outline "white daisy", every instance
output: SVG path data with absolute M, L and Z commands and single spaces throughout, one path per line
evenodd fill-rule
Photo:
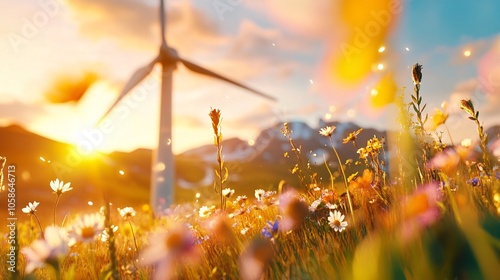
M 328 218 L 329 223 L 330 227 L 334 229 L 336 231 L 341 232 L 346 228 L 348 224 L 347 221 L 344 221 L 345 216 L 341 214 L 341 212 L 334 210 L 333 214 L 330 210 L 330 215 Z
M 235 191 L 233 189 L 227 188 L 222 190 L 222 195 L 226 197 L 226 198 L 230 198 L 234 193 Z
M 22 208 L 22 212 L 26 213 L 27 214 L 34 214 L 36 210 L 36 208 L 40 203 L 36 201 L 32 202 L 34 203 L 29 202 L 27 207 Z
M 328 202 L 326 205 L 326 207 L 330 209 L 331 210 L 337 209 L 338 208 L 337 204 L 332 204 Z
M 212 213 L 212 209 L 214 208 L 210 208 L 206 206 L 202 206 L 199 210 L 199 215 L 202 219 L 203 218 L 210 216 Z
M 312 212 L 316 211 L 317 207 L 321 204 L 321 200 L 319 199 L 314 201 L 313 201 L 309 207 L 309 211 Z
M 130 218 L 135 216 L 136 215 L 136 211 L 131 207 L 127 207 L 120 209 L 119 207 L 118 210 L 120 214 L 123 218 Z
M 73 188 L 70 187 L 71 183 L 69 182 L 65 184 L 64 183 L 63 181 L 59 181 L 59 179 L 54 180 L 56 181 L 52 181 L 51 180 L 50 185 L 55 194 L 60 195 L 73 189 Z
M 256 190 L 255 191 L 255 196 L 259 202 L 260 201 L 261 201 L 263 197 L 266 193 L 263 189 L 258 189 Z
M 98 213 L 94 213 L 92 214 L 86 214 L 82 217 L 81 215 L 72 226 L 73 236 L 77 241 L 86 242 L 86 243 L 91 242 L 95 239 L 95 237 L 102 233 L 104 229 L 104 219 L 102 215 Z
M 325 128 L 321 128 L 319 132 L 322 136 L 330 137 L 333 133 L 336 128 L 335 126 L 326 126 Z
M 245 195 L 241 195 L 243 196 L 238 196 L 235 200 L 235 201 L 237 204 L 241 204 L 245 202 L 247 200 L 247 196 Z

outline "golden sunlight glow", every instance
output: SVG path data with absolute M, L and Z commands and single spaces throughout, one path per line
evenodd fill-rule
M 394 75 L 392 73 L 388 73 L 383 76 L 375 87 L 371 90 L 370 103 L 374 108 L 381 108 L 389 104 L 394 101 L 395 96 L 398 89 L 394 79 Z
M 40 155 L 39 159 L 44 162 L 46 162 L 46 160 L 42 157 Z
M 88 201 L 88 205 L 91 206 L 93 205 L 93 202 L 92 201 Z
M 255 140 L 251 139 L 249 140 L 248 141 L 248 145 L 250 146 L 254 146 L 255 142 Z
M 380 62 L 377 66 L 378 71 L 379 70 L 383 70 L 384 69 L 384 65 L 381 63 Z
M 340 18 L 345 26 L 346 30 L 344 40 L 340 47 L 340 51 L 332 52 L 328 60 L 329 72 L 328 74 L 349 85 L 355 84 L 363 80 L 371 71 L 371 66 L 379 60 L 381 55 L 381 49 L 392 27 L 397 20 L 401 7 L 400 5 L 392 5 L 392 0 L 375 0 L 363 2 L 360 6 L 358 1 L 343 0 L 339 2 L 339 6 Z M 374 11 L 386 11 L 388 8 L 394 12 L 381 23 L 372 19 Z
M 119 170 L 119 174 L 122 175 L 124 175 L 124 171 L 123 170 Z
M 332 118 L 332 114 L 328 113 L 326 113 L 324 117 L 325 120 L 330 120 Z
M 471 51 L 469 50 L 465 50 L 464 52 L 464 56 L 467 57 L 469 57 L 471 55 Z
M 385 51 L 385 46 L 381 46 L 378 50 L 379 53 L 381 53 Z

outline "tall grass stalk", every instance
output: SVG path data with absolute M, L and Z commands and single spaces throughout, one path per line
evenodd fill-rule
M 349 206 L 351 214 L 352 219 L 354 224 L 355 224 L 355 219 L 354 214 L 351 197 L 349 189 L 349 185 L 347 181 L 347 179 L 343 166 L 342 162 L 338 153 L 334 145 L 334 143 L 332 137 L 332 133 L 330 133 L 328 137 L 330 141 L 331 145 L 332 148 L 336 156 L 342 175 L 346 190 L 348 201 Z
M 489 159 L 489 152 L 487 147 L 488 143 L 488 139 L 483 127 L 479 120 L 479 111 L 475 110 L 472 100 L 468 99 L 461 100 L 460 108 L 469 115 L 469 119 L 475 122 L 480 142 L 480 147 L 482 151 L 483 162 L 485 171 L 488 176 L 491 172 L 491 165 Z
M 217 189 L 217 185 L 214 181 L 214 191 L 220 195 L 220 207 L 221 211 L 225 211 L 225 198 L 222 192 L 223 185 L 226 181 L 228 177 L 228 170 L 224 164 L 224 160 L 222 154 L 222 140 L 223 138 L 221 130 L 221 114 L 219 109 L 211 109 L 209 115 L 212 121 L 212 125 L 214 133 L 214 144 L 217 149 L 217 160 L 218 166 L 217 164 L 216 174 L 219 181 L 219 189 Z

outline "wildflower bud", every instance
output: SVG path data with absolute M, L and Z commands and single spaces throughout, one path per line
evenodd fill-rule
M 214 132 L 215 135 L 219 135 L 219 127 L 221 114 L 220 113 L 220 109 L 213 109 L 211 108 L 209 115 L 212 121 L 212 124 Z
M 475 113 L 474 112 L 475 110 L 472 102 L 470 99 L 466 100 L 467 99 L 462 99 L 460 102 L 460 109 L 461 109 L 473 117 L 475 117 Z
M 422 71 L 422 65 L 421 65 L 417 63 L 412 67 L 412 78 L 415 85 L 420 84 L 420 83 L 422 79 L 422 74 L 421 69 Z

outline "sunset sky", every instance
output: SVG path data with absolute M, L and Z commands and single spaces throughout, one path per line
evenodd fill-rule
M 254 139 L 261 130 L 278 122 L 301 120 L 316 128 L 320 119 L 328 120 L 351 121 L 365 127 L 386 128 L 395 127 L 395 106 L 389 102 L 396 88 L 406 87 L 407 96 L 412 92 L 411 65 L 417 62 L 423 65 L 422 93 L 429 115 L 445 101 L 449 103 L 450 118 L 448 125 L 454 138 L 475 137 L 474 126 L 458 108 L 458 101 L 463 98 L 472 98 L 486 127 L 500 122 L 500 2 L 495 0 L 471 1 L 404 1 L 288 0 L 239 1 L 219 0 L 167 0 L 167 41 L 183 57 L 277 98 L 278 102 L 271 102 L 228 84 L 191 73 L 180 64 L 174 74 L 174 126 L 172 143 L 175 154 L 212 141 L 212 130 L 208 113 L 211 107 L 221 109 L 223 117 L 222 129 L 225 138 L 236 137 L 246 140 Z M 157 0 L 24 0 L 26 1 L 0 1 L 0 127 L 16 123 L 38 134 L 60 141 L 78 144 L 96 129 L 96 123 L 117 97 L 118 93 L 135 70 L 149 63 L 157 54 L 160 42 Z M 143 84 L 138 86 L 136 96 L 118 105 L 127 107 L 124 114 L 111 116 L 111 131 L 102 132 L 102 140 L 95 143 L 95 149 L 108 152 L 114 150 L 129 151 L 140 147 L 151 148 L 156 146 L 158 131 L 160 69 L 156 68 Z M 79 102 L 62 102 L 66 98 L 85 93 Z

